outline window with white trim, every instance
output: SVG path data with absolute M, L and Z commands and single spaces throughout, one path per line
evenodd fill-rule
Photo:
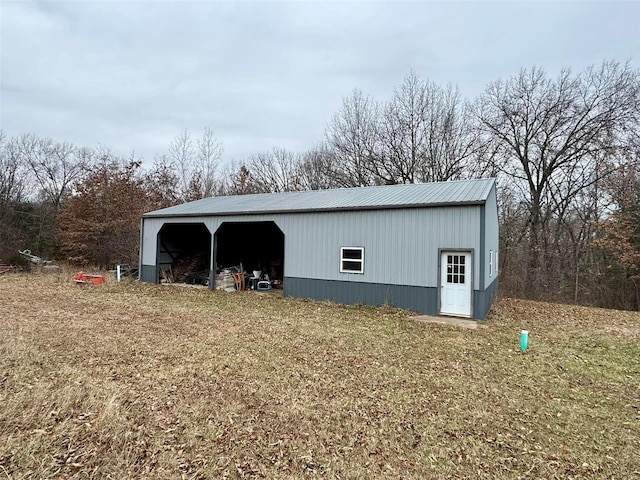
M 364 273 L 364 247 L 341 247 L 340 251 L 341 255 L 340 262 L 340 273 Z
M 493 252 L 491 249 L 489 252 L 489 276 L 492 276 L 493 274 Z
M 498 274 L 498 251 L 496 251 L 495 254 L 495 260 L 494 258 L 495 263 L 495 267 L 494 269 L 496 274 Z

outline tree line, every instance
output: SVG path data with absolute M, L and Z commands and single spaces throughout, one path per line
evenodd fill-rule
M 0 133 L 0 260 L 10 261 L 18 249 L 26 248 L 45 256 L 104 267 L 137 262 L 140 217 L 143 212 L 209 196 L 441 181 L 492 176 L 497 178 L 500 224 L 500 290 L 504 295 L 640 310 L 640 71 L 627 63 L 608 61 L 576 73 L 566 69 L 552 77 L 540 68 L 523 69 L 512 77 L 491 82 L 477 99 L 466 99 L 454 85 L 441 86 L 410 72 L 386 100 L 380 101 L 355 88 L 327 122 L 324 138 L 308 151 L 295 152 L 279 147 L 222 165 L 223 145 L 208 128 L 197 138 L 187 131 L 178 134 L 147 169 L 136 157 L 120 158 L 105 148 L 87 148 L 26 134 L 10 138 Z

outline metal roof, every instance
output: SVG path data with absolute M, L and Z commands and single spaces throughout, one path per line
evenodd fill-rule
M 453 181 L 431 183 L 376 186 L 308 191 L 243 195 L 211 197 L 190 202 L 175 206 L 146 213 L 142 217 L 161 217 L 192 216 L 284 213 L 387 209 L 400 208 L 431 207 L 435 206 L 484 204 L 495 182 L 493 178 Z

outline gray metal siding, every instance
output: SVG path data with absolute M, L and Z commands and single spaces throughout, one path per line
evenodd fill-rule
M 140 271 L 140 281 L 151 283 L 157 283 L 158 279 L 158 274 L 157 276 L 158 268 L 154 265 L 148 265 L 142 264 Z
M 474 318 L 479 319 L 485 319 L 497 294 L 498 284 L 497 277 L 491 282 L 484 291 L 474 291 L 473 306 Z
M 289 277 L 285 277 L 284 283 L 285 287 L 284 295 L 287 297 L 306 298 L 317 300 L 325 300 L 338 303 L 376 306 L 389 305 L 420 313 L 437 315 L 437 289 L 432 287 L 423 287 L 387 284 L 378 284 L 325 280 Z
M 348 304 L 358 304 L 376 306 L 388 305 L 427 315 L 438 315 L 438 289 L 433 287 L 422 287 L 401 285 L 362 283 L 289 277 L 285 277 L 284 285 L 285 289 L 283 294 L 287 297 L 304 298 Z M 485 319 L 495 295 L 497 282 L 493 282 L 491 286 L 485 291 L 473 290 L 474 308 L 474 319 L 481 320 Z
M 161 227 L 168 220 L 159 218 L 143 218 L 143 227 L 142 238 L 143 244 L 141 248 L 142 252 L 141 265 L 156 265 L 157 255 L 157 235 Z
M 480 205 L 422 208 L 416 209 L 283 214 L 169 218 L 144 218 L 144 243 L 142 264 L 156 264 L 157 234 L 164 223 L 188 223 L 203 222 L 212 233 L 224 222 L 274 221 L 285 234 L 285 276 L 291 277 L 374 283 L 437 287 L 438 277 L 438 249 L 465 249 L 480 251 Z M 364 274 L 340 273 L 340 247 L 356 246 L 365 248 Z M 478 285 L 479 273 L 478 262 L 474 262 L 474 284 Z
M 495 184 L 491 190 L 484 207 L 485 211 L 484 246 L 484 285 L 486 289 L 496 278 L 500 271 L 496 272 L 496 265 L 495 256 L 498 251 L 499 245 L 499 231 L 498 216 L 496 194 Z M 489 276 L 489 254 L 490 250 L 494 254 L 493 269 L 493 274 Z
M 285 276 L 317 279 L 436 287 L 438 279 L 438 248 L 461 248 L 478 251 L 480 226 L 479 213 L 480 206 L 466 206 L 417 209 L 305 214 L 299 214 L 296 222 L 292 222 L 286 233 Z M 344 246 L 365 247 L 364 274 L 339 273 L 340 248 Z M 479 281 L 477 268 L 474 272 L 474 282 Z

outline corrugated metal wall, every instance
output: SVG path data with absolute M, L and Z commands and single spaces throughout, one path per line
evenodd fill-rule
M 216 217 L 156 218 L 144 219 L 142 265 L 155 265 L 157 233 L 164 223 L 205 223 L 210 232 L 215 232 L 222 222 L 246 221 L 274 221 L 285 234 L 285 276 L 316 279 L 436 287 L 438 275 L 438 249 L 462 248 L 480 252 L 480 206 L 451 206 L 441 207 L 325 213 L 310 213 L 230 216 Z M 365 248 L 364 274 L 339 273 L 340 250 L 341 246 L 356 246 Z M 479 285 L 479 262 L 474 261 L 474 284 Z
M 499 233 L 497 205 L 495 183 L 485 203 L 485 251 L 483 254 L 485 255 L 484 284 L 486 288 L 497 279 L 499 272 L 496 272 L 496 253 L 499 247 Z M 493 272 L 491 276 L 489 274 L 489 251 L 493 252 Z
M 150 218 L 144 219 L 143 217 L 142 227 L 141 264 L 144 265 L 156 265 L 157 251 L 157 235 L 160 229 L 165 222 L 165 219 L 157 218 Z
M 287 297 L 310 298 L 348 304 L 357 304 L 377 306 L 390 305 L 416 312 L 432 315 L 438 315 L 438 289 L 433 287 L 403 286 L 399 285 L 333 281 L 290 277 L 286 277 L 284 287 L 284 293 Z
M 414 209 L 327 213 L 304 215 L 291 225 L 295 234 L 286 234 L 286 276 L 304 278 L 437 287 L 438 248 L 466 248 L 479 250 L 479 206 Z M 365 247 L 365 259 L 364 274 L 339 273 L 340 246 Z

